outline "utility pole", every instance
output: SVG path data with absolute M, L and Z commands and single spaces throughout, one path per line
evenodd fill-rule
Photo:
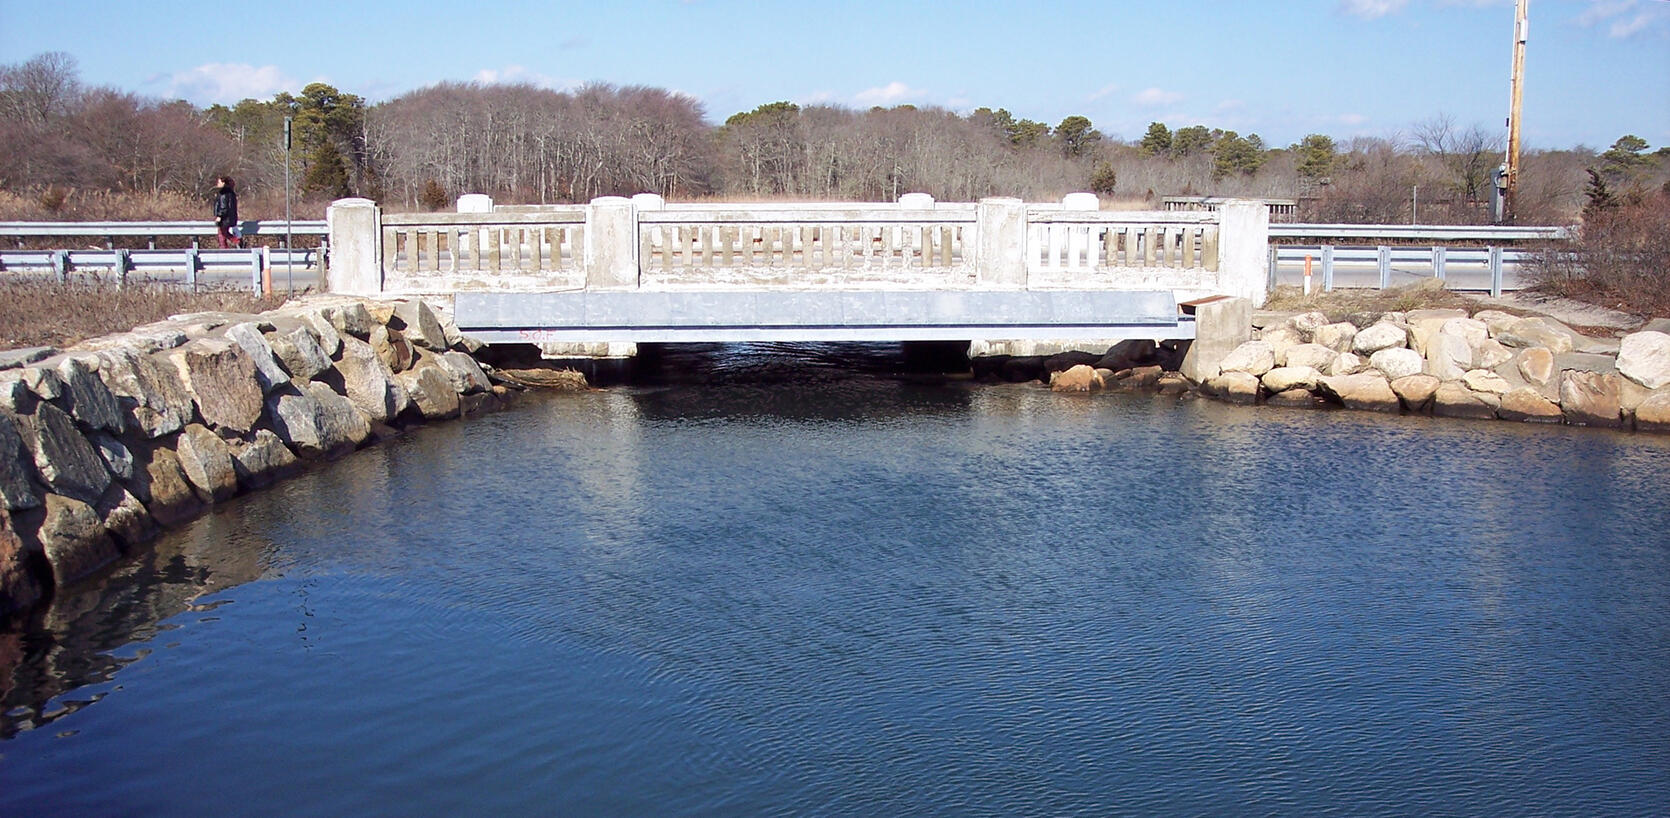
M 1511 224 L 1516 220 L 1516 198 L 1520 166 L 1521 140 L 1521 121 L 1524 61 L 1528 24 L 1528 0 L 1517 0 L 1512 60 L 1510 107 L 1508 121 L 1508 138 L 1506 162 L 1504 205 L 1504 221 Z
M 285 151 L 286 225 L 286 237 L 285 241 L 287 285 L 288 290 L 293 293 L 293 271 L 292 267 L 293 253 L 292 224 L 292 186 L 291 179 L 292 117 L 286 116 L 283 123 L 283 140 Z

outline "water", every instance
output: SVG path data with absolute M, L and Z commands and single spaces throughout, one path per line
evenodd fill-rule
M 508 412 L 424 430 L 224 506 L 103 580 L 70 593 L 35 631 L 0 635 L 5 739 L 0 740 L 0 814 L 456 814 L 693 815 L 1436 814 L 1665 815 L 1670 800 L 1670 440 L 1587 430 L 1236 407 L 1134 395 L 1056 396 L 1040 390 L 848 375 L 817 348 L 791 360 L 770 349 L 667 364 L 677 384 L 535 398 Z

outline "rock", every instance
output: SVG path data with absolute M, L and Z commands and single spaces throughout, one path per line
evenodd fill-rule
M 1441 333 L 1433 337 L 1426 354 L 1426 372 L 1446 381 L 1459 380 L 1471 365 L 1474 353 L 1464 337 Z
M 1085 364 L 1078 364 L 1066 370 L 1052 373 L 1050 379 L 1050 390 L 1057 392 L 1088 392 L 1105 387 L 1104 380 L 1093 367 Z M 422 378 L 423 374 L 437 371 L 429 366 L 413 373 L 411 378 L 402 377 L 403 383 L 426 418 L 432 417 L 431 412 L 442 408 L 431 391 L 445 391 L 454 395 L 453 412 L 457 411 L 456 393 L 448 389 L 438 389 L 432 378 Z
M 339 456 L 353 450 L 370 435 L 370 426 L 365 416 L 346 398 L 336 393 L 323 383 L 307 383 L 302 387 L 282 390 L 270 398 L 270 412 L 277 437 L 302 456 L 311 458 Z
M 178 457 L 173 450 L 162 446 L 152 445 L 143 451 L 136 450 L 136 477 L 129 487 L 144 504 L 156 521 L 165 526 L 174 526 L 196 517 L 205 507 L 181 467 Z
M 255 374 L 263 395 L 269 393 L 281 385 L 289 382 L 289 376 L 276 358 L 272 347 L 254 323 L 245 322 L 231 326 L 226 331 L 226 338 L 241 347 L 248 356 L 254 366 Z
M 125 428 L 124 420 L 115 396 L 97 374 L 98 359 L 89 356 L 64 359 L 57 367 L 57 375 L 63 386 L 63 393 L 71 415 L 87 427 L 119 433 Z
M 1444 321 L 1440 330 L 1440 334 L 1460 336 L 1472 349 L 1490 339 L 1488 326 L 1480 321 L 1464 317 L 1456 317 Z
M 299 469 L 299 460 L 274 432 L 263 429 L 257 431 L 250 442 L 236 441 L 230 444 L 233 457 L 233 466 L 239 485 L 248 489 L 265 486 Z
M 1352 351 L 1361 355 L 1371 355 L 1378 350 L 1406 346 L 1409 334 L 1400 326 L 1387 322 L 1381 322 L 1364 329 L 1357 333 L 1352 342 Z
M 369 344 L 351 336 L 343 338 L 343 349 L 341 359 L 333 368 L 340 376 L 345 396 L 371 421 L 387 423 L 405 411 L 410 404 L 410 398 L 388 367 L 380 361 Z
M 1560 403 L 1568 423 L 1575 425 L 1617 427 L 1622 425 L 1622 414 L 1617 374 L 1570 370 L 1566 370 L 1561 373 Z
M 1317 329 L 1312 337 L 1312 342 L 1338 352 L 1351 352 L 1353 342 L 1359 331 L 1357 325 L 1347 322 L 1339 322 L 1325 325 Z
M 1302 388 L 1297 388 L 1271 394 L 1265 401 L 1266 405 L 1288 408 L 1303 408 L 1308 409 L 1319 408 L 1325 405 L 1323 400 L 1309 390 Z
M 1402 408 L 1398 397 L 1386 379 L 1376 372 L 1325 377 L 1320 379 L 1319 385 L 1323 393 L 1350 409 L 1396 413 Z
M 1420 355 L 1412 349 L 1402 348 L 1386 348 L 1373 353 L 1369 360 L 1370 366 L 1378 370 L 1389 380 L 1393 380 L 1420 373 L 1423 367 L 1423 362 Z
M 1555 367 L 1554 355 L 1547 347 L 1535 346 L 1520 351 L 1515 357 L 1515 366 L 1520 375 L 1532 384 L 1545 385 L 1552 383 L 1558 371 Z
M 331 367 L 331 358 L 320 343 L 315 330 L 308 326 L 299 326 L 273 339 L 271 345 L 274 354 L 292 378 L 307 382 Z M 340 338 L 336 342 L 340 347 Z
M 369 342 L 377 357 L 393 373 L 397 374 L 411 368 L 416 356 L 413 346 L 400 331 L 376 325 L 370 333 Z
M 1515 353 L 1493 339 L 1487 339 L 1475 348 L 1472 363 L 1473 368 L 1493 369 L 1515 359 Z
M 23 382 L 19 373 L 6 373 L 0 376 L 0 409 L 16 414 L 25 414 L 32 413 L 36 398 Z
M 1238 346 L 1227 355 L 1220 364 L 1221 372 L 1246 372 L 1258 378 L 1275 366 L 1275 349 L 1269 342 L 1260 340 L 1246 342 Z
M 1559 370 L 1565 370 L 1569 369 L 1610 374 L 1617 373 L 1616 357 L 1609 355 L 1572 352 L 1555 355 L 1555 368 Z
M 1103 368 L 1116 371 L 1144 366 L 1152 363 L 1157 359 L 1158 349 L 1155 343 L 1148 339 L 1130 339 L 1118 343 L 1110 347 L 1103 356 L 1092 364 L 1097 368 Z M 453 352 L 441 356 L 447 360 L 456 361 L 463 359 L 475 364 L 474 358 L 460 352 Z M 477 363 L 475 368 L 479 371 L 480 367 Z
M 1616 365 L 1618 372 L 1633 381 L 1649 389 L 1657 389 L 1670 384 L 1670 334 L 1654 331 L 1631 333 L 1622 339 Z
M 1432 399 L 1442 382 L 1436 377 L 1426 374 L 1411 374 L 1391 381 L 1389 385 L 1402 402 L 1405 408 L 1412 412 L 1424 412 L 1429 410 Z
M 1451 308 L 1436 308 L 1432 309 L 1420 309 L 1408 311 L 1404 314 L 1403 321 L 1411 325 L 1427 321 L 1436 321 L 1441 324 L 1452 319 L 1467 319 L 1467 314 L 1464 310 Z M 1442 285 L 1430 288 L 1435 290 L 1443 290 Z
M 51 492 L 88 503 L 97 501 L 111 481 L 111 475 L 99 454 L 80 432 L 68 415 L 51 403 L 42 402 L 36 406 L 36 414 L 19 418 L 25 428 L 19 430 L 35 464 L 37 472 Z
M 1353 353 L 1346 352 L 1339 354 L 1326 370 L 1328 376 L 1341 376 L 1358 374 L 1367 371 L 1370 367 L 1368 360 Z
M 200 499 L 210 503 L 222 501 L 235 495 L 238 486 L 229 446 L 211 430 L 200 424 L 188 424 L 177 439 L 175 447 L 181 468 L 188 480 L 198 492 Z
M 1290 326 L 1301 335 L 1302 343 L 1313 342 L 1316 331 L 1330 323 L 1325 313 L 1318 311 L 1311 311 L 1295 315 L 1289 321 Z
M 1670 390 L 1661 390 L 1648 397 L 1635 408 L 1635 428 L 1640 431 L 1657 432 L 1670 432 Z
M 1670 334 L 1670 318 L 1653 318 L 1640 327 L 1637 331 L 1653 331 L 1663 333 Z
M 6 350 L 0 350 L 0 370 L 12 369 L 45 360 L 58 352 L 56 348 L 45 346 L 37 346 Z
M 1191 383 L 1186 377 L 1176 372 L 1165 372 L 1154 385 L 1160 395 L 1170 396 L 1182 395 L 1190 391 Z M 504 387 L 495 387 L 493 394 L 505 400 L 509 400 L 507 396 L 498 392 Z
M 1476 369 L 1466 372 L 1463 376 L 1462 383 L 1474 392 L 1505 395 L 1514 388 L 1505 380 L 1490 370 Z
M 77 499 L 49 493 L 44 500 L 45 514 L 37 535 L 57 587 L 62 587 L 88 575 L 118 558 L 120 552 L 104 527 L 101 517 L 90 504 Z
M 418 346 L 437 352 L 445 351 L 449 346 L 446 334 L 441 323 L 431 308 L 422 300 L 413 299 L 399 302 L 395 305 L 390 327 L 402 331 L 407 339 Z
M 1549 400 L 1532 388 L 1520 387 L 1506 393 L 1497 409 L 1496 415 L 1505 420 L 1520 422 L 1561 423 L 1564 419 L 1564 415 L 1559 405 Z
M 331 323 L 340 333 L 363 340 L 367 339 L 376 323 L 365 304 L 358 302 L 352 302 L 328 309 L 324 311 Z
M 28 367 L 21 370 L 21 379 L 25 386 L 36 396 L 42 400 L 55 400 L 62 394 L 63 386 L 55 370 L 43 367 Z
M 229 341 L 214 339 L 202 339 L 191 342 L 167 355 L 180 373 L 181 381 L 206 424 L 240 434 L 246 433 L 254 427 L 261 415 L 264 394 L 256 378 L 256 367 L 250 356 L 239 346 Z
M 1575 332 L 1554 319 L 1542 317 L 1521 318 L 1509 326 L 1506 331 L 1497 333 L 1496 340 L 1509 347 L 1524 348 L 1543 345 L 1555 354 L 1572 351 Z
M 1472 315 L 1473 319 L 1486 325 L 1490 337 L 1494 339 L 1502 333 L 1509 330 L 1515 322 L 1520 321 L 1520 316 L 1497 310 L 1482 310 Z
M 116 479 L 124 481 L 131 480 L 134 473 L 134 458 L 128 447 L 115 437 L 105 432 L 95 432 L 86 436 L 88 440 L 98 452 L 110 472 Z
M 1321 375 L 1316 369 L 1306 366 L 1296 367 L 1276 367 L 1263 374 L 1261 381 L 1265 389 L 1272 393 L 1279 393 L 1295 389 L 1314 390 Z
M 11 527 L 8 515 L 0 513 L 0 621 L 10 614 L 29 609 L 44 596 L 44 590 L 31 569 L 29 553 L 24 543 Z
M 1256 402 L 1259 392 L 1260 382 L 1258 376 L 1245 371 L 1226 371 L 1207 380 L 1203 387 L 1203 392 L 1232 403 L 1251 404 Z
M 1488 402 L 1459 382 L 1444 382 L 1435 391 L 1432 401 L 1433 415 L 1445 417 L 1480 419 L 1490 419 L 1495 417 L 1495 408 Z
M 24 445 L 23 435 L 28 428 L 20 429 L 18 419 L 6 412 L 0 411 L 0 520 L 7 516 L 4 512 L 17 511 L 39 507 L 42 501 L 40 492 L 35 485 L 31 466 L 32 456 Z
M 113 348 L 100 353 L 99 375 L 115 397 L 127 427 L 141 431 L 148 438 L 153 439 L 179 430 L 193 418 L 193 401 L 176 368 L 165 361 L 127 349 Z
M 1142 388 L 1151 388 L 1158 384 L 1164 374 L 1163 368 L 1157 365 L 1136 367 L 1130 370 L 1128 376 L 1121 380 L 1120 385 L 1127 388 L 1137 389 Z
M 1276 363 L 1282 366 L 1297 366 L 1313 368 L 1320 372 L 1326 370 L 1336 358 L 1339 353 L 1328 347 L 1314 342 L 1291 347 L 1285 350 L 1278 357 Z
M 1291 326 L 1286 324 L 1268 329 L 1261 333 L 1259 340 L 1269 345 L 1273 353 L 1278 355 L 1287 349 L 1305 343 L 1305 338 L 1298 330 Z
M 437 358 L 446 369 L 453 380 L 455 391 L 462 395 L 491 390 L 491 382 L 477 361 L 469 355 L 458 351 L 447 351 Z M 1135 371 L 1151 369 L 1157 372 L 1162 369 L 1157 366 L 1150 367 L 1135 367 Z
M 314 331 L 321 348 L 329 358 L 335 359 L 340 353 L 342 346 L 341 335 L 329 317 L 319 312 L 307 312 L 300 316 Z
M 157 528 L 154 518 L 137 498 L 119 484 L 112 484 L 98 503 L 92 506 L 98 515 L 104 528 L 123 550 L 130 550 L 134 547 L 149 540 L 155 535 Z
M 1052 355 L 1045 359 L 1044 364 L 1045 372 L 1054 373 L 1067 370 L 1077 365 L 1097 366 L 1102 357 L 1090 352 L 1073 350 Z M 433 360 L 434 356 L 425 355 L 428 359 Z
M 432 360 L 424 365 L 395 376 L 409 395 L 412 402 L 426 420 L 432 420 L 456 417 L 460 410 L 458 393 L 452 386 L 452 382 L 441 365 Z M 1051 376 L 1051 389 L 1057 391 L 1088 391 L 1105 387 L 1105 382 L 1092 366 L 1082 364 Z M 1085 388 L 1056 388 L 1057 378 L 1067 373 L 1076 373 L 1068 380 L 1074 383 L 1085 383 Z M 1082 374 L 1082 370 L 1089 370 L 1088 379 Z

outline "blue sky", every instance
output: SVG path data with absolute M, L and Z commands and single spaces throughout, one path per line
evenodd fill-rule
M 591 0 L 587 2 L 380 0 L 191 5 L 117 0 L 0 0 L 0 63 L 17 63 L 44 51 L 64 51 L 77 58 L 83 82 L 204 105 L 291 91 L 317 79 L 377 101 L 442 81 L 528 82 L 564 90 L 591 81 L 668 88 L 700 99 L 713 121 L 773 100 L 865 107 L 906 103 L 946 107 L 963 113 L 984 105 L 1052 124 L 1081 113 L 1108 135 L 1137 139 L 1151 120 L 1257 132 L 1270 144 L 1288 144 L 1307 134 L 1390 136 L 1443 112 L 1462 124 L 1505 130 L 1514 0 L 1131 0 L 1127 2 L 858 2 L 823 4 L 689 0 Z M 1525 92 L 1525 139 L 1528 147 L 1606 146 L 1623 133 L 1635 133 L 1656 147 L 1670 144 L 1670 3 L 1663 0 L 1531 0 Z

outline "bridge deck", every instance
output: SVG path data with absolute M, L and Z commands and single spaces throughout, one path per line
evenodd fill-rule
M 459 292 L 455 298 L 455 317 L 460 331 L 489 343 L 594 342 L 907 341 L 1012 340 L 1194 339 L 1194 318 L 1181 315 L 1172 291 L 597 291 L 535 293 Z

